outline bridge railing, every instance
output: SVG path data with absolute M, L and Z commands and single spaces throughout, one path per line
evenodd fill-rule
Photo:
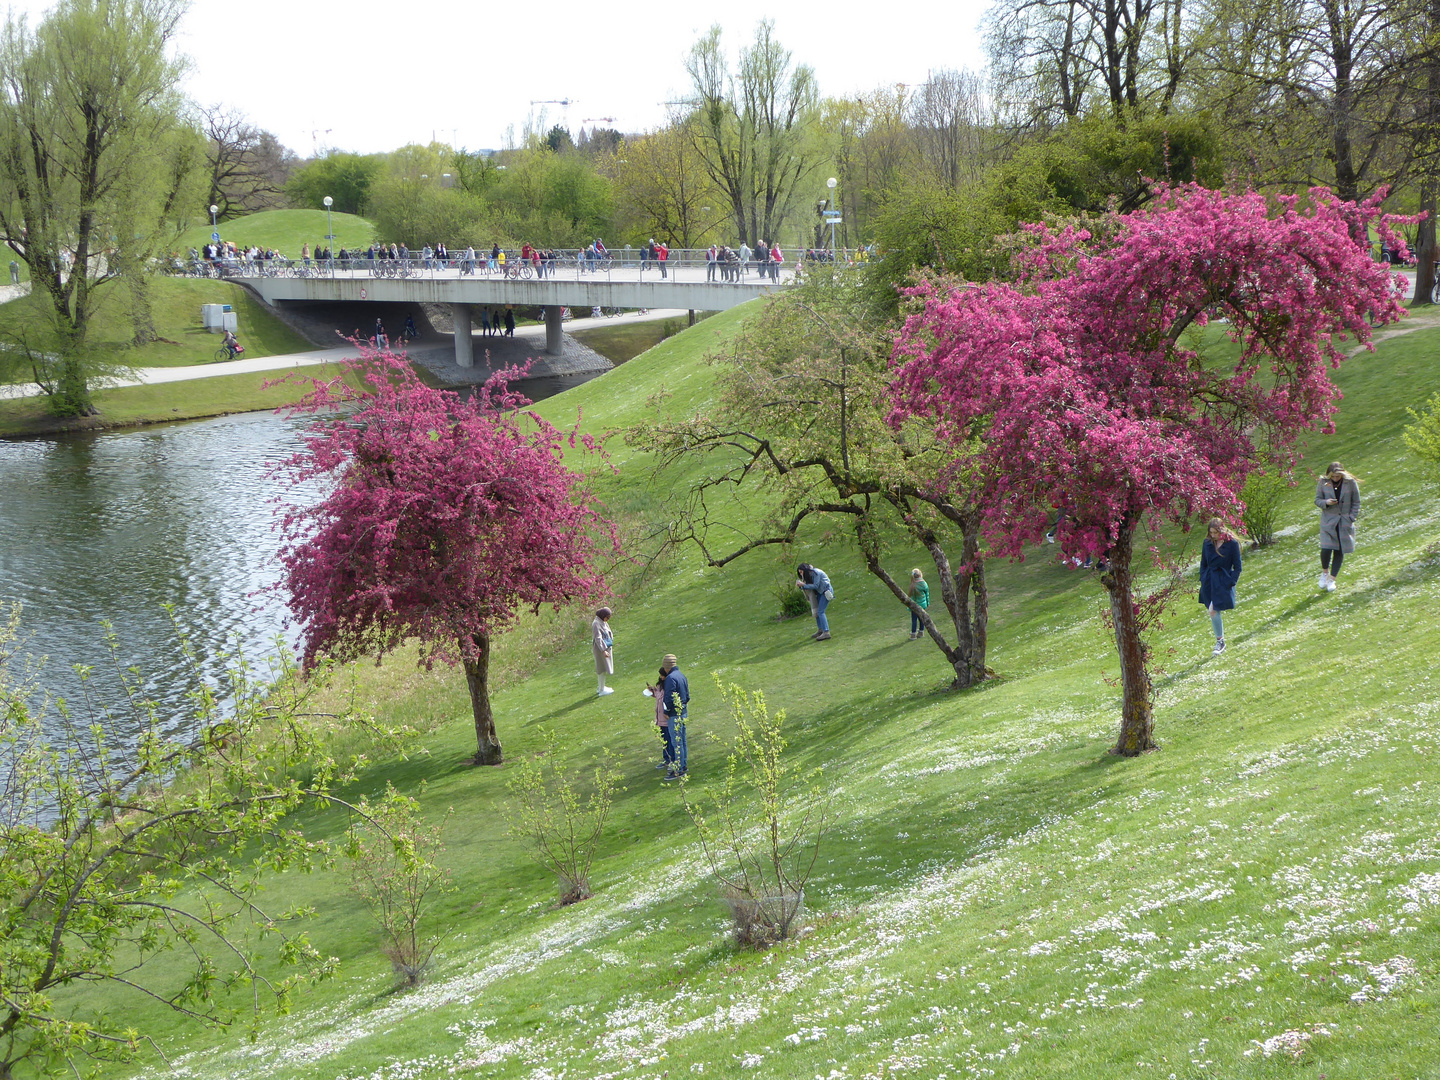
M 503 260 L 478 251 L 472 259 L 452 251 L 442 258 L 411 251 L 399 258 L 374 258 L 347 254 L 346 258 L 304 259 L 227 257 L 211 261 L 175 259 L 165 269 L 174 275 L 217 278 L 308 277 L 344 279 L 426 278 L 449 279 L 472 277 L 496 280 L 584 280 L 717 282 L 768 286 L 793 279 L 795 264 L 788 256 L 781 263 L 750 257 L 711 262 L 706 249 L 672 249 L 665 260 L 644 256 L 639 249 L 624 249 L 593 258 L 578 250 L 553 250 L 527 258 L 506 249 Z

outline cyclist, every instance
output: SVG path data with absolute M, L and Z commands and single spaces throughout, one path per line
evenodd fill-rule
M 243 348 L 239 343 L 237 338 L 234 332 L 227 329 L 224 334 L 222 345 L 228 353 L 228 359 L 233 360 L 243 352 Z

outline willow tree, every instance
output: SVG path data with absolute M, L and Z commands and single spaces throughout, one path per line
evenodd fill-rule
M 37 380 L 50 396 L 53 410 L 62 415 L 91 414 L 90 383 L 103 369 L 86 340 L 103 286 L 114 270 L 115 255 L 134 254 L 124 272 L 143 275 L 149 263 L 146 237 L 157 229 L 157 177 L 169 171 L 155 161 L 181 123 L 183 100 L 176 88 L 185 64 L 167 54 L 185 6 L 180 0 L 62 0 L 33 29 L 23 15 L 9 15 L 0 36 L 0 237 L 27 267 L 43 317 L 44 332 L 31 342 Z

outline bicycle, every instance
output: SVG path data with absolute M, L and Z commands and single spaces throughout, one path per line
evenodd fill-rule
M 225 362 L 230 360 L 239 358 L 243 353 L 243 348 L 237 347 L 233 357 L 229 347 L 222 345 L 215 352 L 213 358 L 213 362 Z
M 516 279 L 525 280 L 532 279 L 535 275 L 534 269 L 529 263 L 523 262 L 507 263 L 504 269 L 504 278 L 509 279 Z

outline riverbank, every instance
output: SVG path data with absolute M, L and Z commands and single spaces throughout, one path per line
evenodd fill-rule
M 222 375 L 215 377 L 121 387 L 97 391 L 92 397 L 99 412 L 98 416 L 62 418 L 50 414 L 45 398 L 34 396 L 0 401 L 0 440 L 21 439 L 85 431 L 98 431 L 251 412 L 273 410 L 298 401 L 309 388 L 306 382 L 275 382 L 292 373 L 321 378 L 332 378 L 341 371 L 334 363 L 320 363 L 315 365 Z

